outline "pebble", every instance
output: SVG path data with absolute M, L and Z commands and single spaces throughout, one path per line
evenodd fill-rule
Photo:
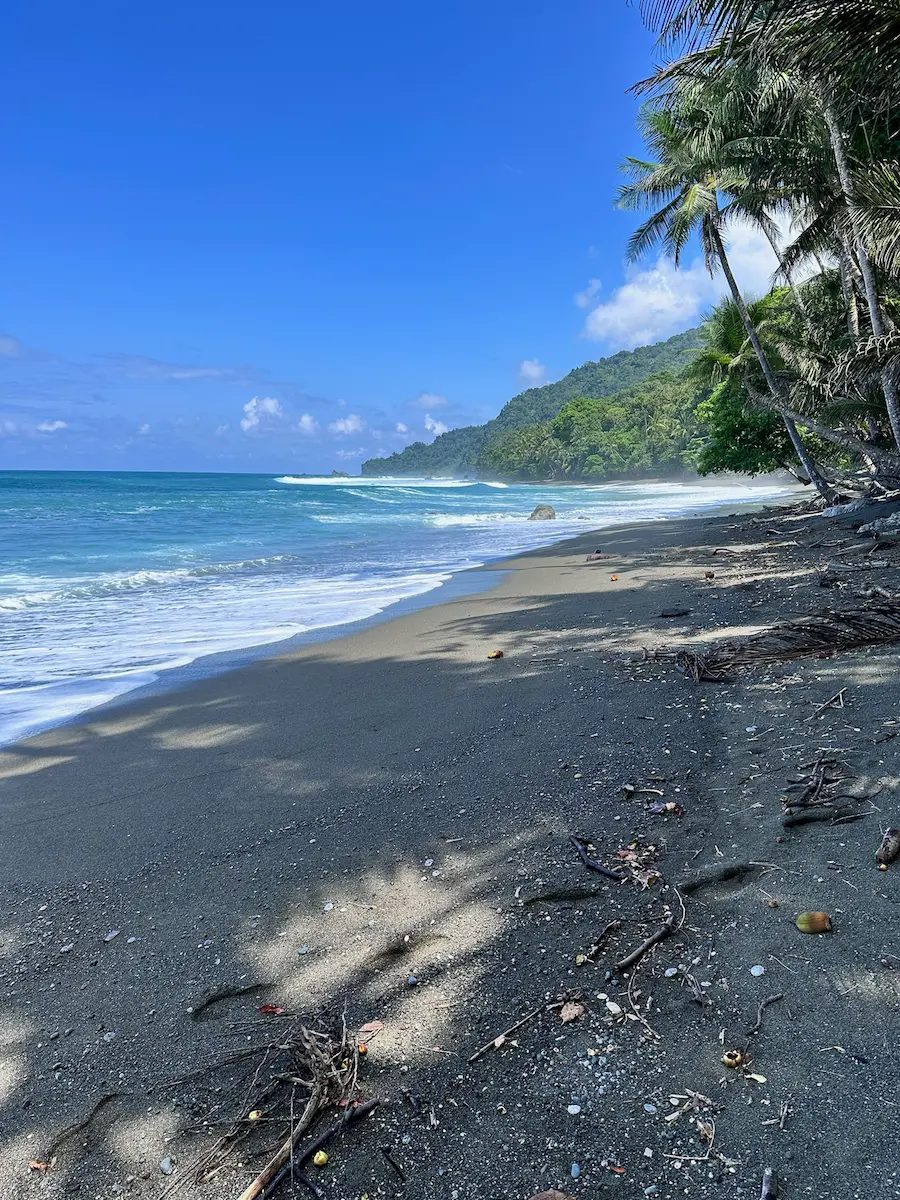
M 759 977 L 765 974 L 765 967 L 761 965 L 755 965 L 750 968 L 751 975 L 755 977 Z
M 573 1179 L 579 1178 L 581 1173 L 581 1166 L 577 1163 L 573 1163 L 570 1170 L 570 1174 Z
M 643 1106 L 645 1112 L 652 1114 L 657 1113 L 658 1109 L 656 1105 L 651 1103 L 645 1103 Z
M 407 979 L 407 985 L 411 987 L 417 986 L 419 981 L 416 976 L 411 974 Z
M 310 949 L 309 945 L 305 944 L 298 949 L 298 955 L 304 955 L 308 953 Z
M 108 943 L 115 939 L 119 935 L 120 931 L 117 929 L 111 929 L 104 938 L 104 942 Z
M 571 1104 L 567 1106 L 567 1112 L 571 1115 L 578 1115 L 581 1111 L 581 1106 L 578 1104 Z
M 174 1172 L 175 1162 L 171 1157 L 167 1156 L 160 1161 L 159 1168 L 164 1175 L 170 1175 Z

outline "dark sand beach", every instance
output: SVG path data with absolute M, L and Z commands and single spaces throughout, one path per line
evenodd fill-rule
M 360 1069 L 363 1096 L 383 1100 L 373 1116 L 338 1139 L 314 1182 L 334 1200 L 383 1197 L 520 1200 L 552 1187 L 576 1197 L 758 1196 L 764 1167 L 779 1171 L 785 1196 L 900 1197 L 896 1154 L 900 964 L 897 871 L 878 872 L 873 857 L 884 828 L 898 823 L 896 646 L 757 667 L 726 682 L 693 684 L 668 661 L 634 661 L 642 649 L 712 642 L 853 600 L 871 579 L 861 570 L 821 588 L 821 566 L 854 543 L 857 520 L 831 521 L 786 508 L 604 529 L 497 565 L 499 585 L 89 717 L 0 753 L 0 1193 L 4 1196 L 161 1196 L 238 1197 L 261 1165 L 242 1141 L 208 1182 L 196 1186 L 192 1171 L 253 1093 L 244 1067 L 214 1064 L 286 1027 L 256 1012 L 266 1002 L 313 1021 L 383 1022 Z M 842 766 L 861 820 L 783 828 L 782 795 L 824 751 Z M 470 1065 L 473 1050 L 556 997 L 578 998 L 585 1011 L 567 1024 L 550 1008 Z M 602 863 L 629 868 L 624 882 L 587 870 L 568 838 L 589 836 Z M 614 965 L 669 919 L 673 931 L 629 972 Z M 793 923 L 803 910 L 829 911 L 834 932 L 804 936 Z M 684 881 L 733 861 L 741 874 L 685 892 Z M 581 960 L 609 921 L 619 921 L 595 956 Z M 900 588 L 900 570 L 891 565 L 876 582 Z M 742 1049 L 742 1068 L 723 1066 L 724 1051 Z M 274 1111 L 266 1145 L 286 1136 Z M 817 709 L 844 687 L 843 705 Z

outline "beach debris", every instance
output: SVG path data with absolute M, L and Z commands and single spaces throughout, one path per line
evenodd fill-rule
M 620 974 L 630 969 L 638 963 L 644 956 L 648 952 L 660 942 L 672 934 L 677 927 L 673 917 L 670 916 L 643 942 L 634 950 L 616 963 L 614 968 L 615 972 Z
M 323 1150 L 320 1150 L 315 1153 L 312 1160 L 315 1166 L 320 1167 L 324 1167 L 329 1162 L 329 1156 L 327 1152 Z
M 816 708 L 813 714 L 804 720 L 811 721 L 820 716 L 827 710 L 831 708 L 843 709 L 845 707 L 844 698 L 847 688 L 845 687 Z
M 725 1066 L 731 1069 L 736 1069 L 742 1065 L 744 1061 L 744 1053 L 739 1049 L 730 1049 L 723 1054 L 722 1061 Z
M 777 1194 L 777 1179 L 774 1172 L 771 1168 L 766 1168 L 763 1176 L 760 1200 L 776 1200 Z
M 715 572 L 711 570 L 706 570 L 703 577 L 707 580 L 713 580 L 715 577 Z
M 166 1156 L 159 1162 L 159 1169 L 161 1173 L 167 1176 L 172 1174 L 175 1169 L 175 1160 L 170 1156 Z
M 783 999 L 783 992 L 766 997 L 760 1002 L 757 1009 L 757 1014 L 755 1023 L 747 1033 L 747 1039 L 754 1037 L 761 1027 L 763 1014 L 766 1008 L 775 1003 Z
M 800 931 L 807 934 L 823 933 L 832 931 L 832 922 L 829 913 L 818 911 L 801 913 L 795 920 L 795 924 Z
M 379 1032 L 384 1029 L 384 1023 L 379 1020 L 372 1020 L 360 1026 L 357 1032 L 360 1034 L 374 1034 Z
M 248 1121 L 257 1121 L 261 1119 L 264 1115 L 263 1110 L 259 1109 L 252 1109 L 248 1114 Z
M 55 1160 L 48 1162 L 37 1160 L 30 1160 L 29 1165 L 29 1170 L 37 1172 L 48 1172 L 54 1164 Z
M 617 581 L 619 577 L 618 574 L 613 574 L 610 576 L 610 580 L 614 582 Z
M 622 926 L 621 920 L 612 920 L 605 925 L 587 951 L 576 956 L 576 965 L 583 965 L 585 962 L 594 961 L 599 953 L 606 938 L 613 932 Z
M 662 618 L 675 618 L 685 616 L 692 612 L 691 608 L 684 607 L 684 608 L 675 607 L 673 608 L 663 609 L 658 615 Z
M 590 869 L 616 880 L 623 880 L 627 878 L 626 872 L 612 870 L 605 866 L 589 853 L 587 847 L 592 845 L 589 839 L 575 835 L 570 835 L 570 842 L 574 846 L 585 865 Z
M 393 1156 L 392 1146 L 382 1146 L 380 1150 L 385 1159 L 398 1176 L 402 1182 L 406 1182 L 406 1177 L 405 1173 L 400 1165 Z
M 891 827 L 887 830 L 875 855 L 875 859 L 881 869 L 886 870 L 888 865 L 896 860 L 900 852 L 900 828 Z
M 562 1006 L 560 1010 L 560 1019 L 563 1024 L 566 1024 L 576 1020 L 584 1014 L 585 1010 L 584 1006 L 576 1001 L 566 1001 Z
M 647 810 L 650 814 L 657 815 L 673 815 L 680 818 L 684 815 L 685 811 L 683 807 L 678 802 L 658 800 L 648 805 Z
M 504 658 L 504 651 L 497 649 L 490 651 L 487 655 L 488 660 L 495 660 Z
M 258 1007 L 258 1012 L 263 1015 L 282 1015 L 286 1012 L 285 1008 L 270 1003 L 266 1003 Z
M 755 977 L 760 977 L 765 974 L 766 968 L 762 965 L 758 964 L 750 967 L 750 974 Z
M 900 602 L 893 601 L 840 611 L 828 609 L 812 617 L 782 624 L 744 638 L 728 640 L 705 652 L 685 650 L 678 651 L 673 658 L 678 670 L 695 681 L 724 679 L 736 668 L 781 662 L 810 657 L 821 658 L 868 645 L 889 644 L 900 640 Z
M 532 1010 L 518 1021 L 478 1049 L 466 1060 L 470 1064 L 478 1060 L 493 1049 L 498 1049 L 505 1044 L 509 1036 L 523 1026 L 544 1012 L 563 1008 L 563 1001 L 549 1003 L 543 1003 L 538 1007 Z

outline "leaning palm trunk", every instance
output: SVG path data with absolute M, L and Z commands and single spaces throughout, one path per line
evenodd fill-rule
M 784 398 L 781 388 L 762 345 L 731 268 L 720 233 L 715 224 L 710 223 L 710 230 L 716 253 L 755 354 L 758 360 L 776 408 L 782 417 L 789 437 L 799 460 L 810 481 L 822 497 L 830 504 L 834 502 L 835 494 L 809 453 L 796 427 L 794 420 L 784 410 Z
M 823 93 L 822 104 L 838 175 L 856 245 L 856 255 L 863 283 L 873 334 L 880 337 L 886 332 L 878 295 L 874 268 L 866 246 L 844 142 L 843 132 L 831 101 Z M 892 373 L 886 370 L 882 373 L 881 380 L 889 421 L 896 445 L 900 448 L 900 396 Z

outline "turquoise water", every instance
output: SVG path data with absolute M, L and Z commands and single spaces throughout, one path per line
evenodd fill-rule
M 532 487 L 453 481 L 296 479 L 291 477 L 207 474 L 0 472 L 0 743 L 6 743 L 69 718 L 204 655 L 283 640 L 306 631 L 341 625 L 374 615 L 398 600 L 428 592 L 456 572 L 593 526 L 686 513 L 718 504 L 774 495 L 784 489 L 666 484 L 583 487 Z M 552 522 L 528 522 L 527 516 L 538 501 L 553 504 L 560 518 Z

